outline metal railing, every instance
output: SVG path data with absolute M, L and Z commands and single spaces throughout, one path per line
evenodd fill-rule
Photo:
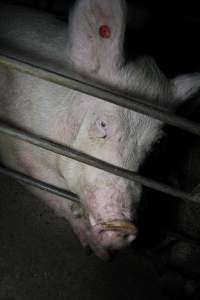
M 120 106 L 149 116 L 155 119 L 159 120 L 168 124 L 187 131 L 200 136 L 200 125 L 194 122 L 188 120 L 173 113 L 163 109 L 159 108 L 155 105 L 148 103 L 148 99 L 144 99 L 132 96 L 126 95 L 124 93 L 97 85 L 93 83 L 85 82 L 78 77 L 76 73 L 71 72 L 71 70 L 69 74 L 62 74 L 45 68 L 40 66 L 33 65 L 30 63 L 8 56 L 0 54 L 0 63 L 8 67 L 22 72 L 51 82 L 98 98 L 100 99 Z
M 183 118 L 172 113 L 167 112 L 147 103 L 144 99 L 139 99 L 136 97 L 124 95 L 120 92 L 116 92 L 106 88 L 98 86 L 94 84 L 84 82 L 76 78 L 76 75 L 60 74 L 44 68 L 10 57 L 4 55 L 0 55 L 0 63 L 8 67 L 57 84 L 94 96 L 98 98 L 146 115 L 187 131 L 200 136 L 200 125 Z M 197 201 L 196 197 L 189 193 L 184 192 L 170 186 L 140 175 L 132 171 L 124 169 L 93 157 L 82 152 L 76 149 L 73 149 L 65 145 L 60 144 L 48 139 L 26 131 L 24 129 L 16 128 L 10 125 L 0 121 L 0 132 L 14 137 L 47 150 L 91 166 L 124 178 L 131 181 L 134 181 L 142 185 L 150 188 L 187 201 Z M 14 177 L 23 182 L 45 190 L 66 198 L 72 201 L 79 201 L 79 197 L 70 192 L 63 190 L 20 173 L 0 166 L 0 173 Z
M 35 178 L 23 174 L 19 172 L 15 171 L 3 166 L 4 165 L 0 165 L 0 173 L 6 176 L 8 176 L 18 180 L 19 181 L 25 184 L 35 187 L 53 194 L 60 197 L 66 198 L 71 201 L 76 202 L 80 202 L 80 200 L 78 196 L 71 192 L 54 186 L 47 183 L 39 180 Z

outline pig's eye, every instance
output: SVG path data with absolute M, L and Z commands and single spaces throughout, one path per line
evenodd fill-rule
M 97 118 L 94 122 L 90 127 L 89 130 L 89 134 L 90 138 L 95 138 L 106 139 L 108 137 L 109 131 L 108 123 L 103 119 Z
M 99 123 L 97 123 L 99 127 L 103 128 L 104 130 L 107 126 L 107 125 L 105 121 L 96 121 Z
M 96 121 L 96 126 L 99 131 L 105 136 L 107 135 L 107 124 L 104 120 L 98 119 Z
M 108 125 L 106 121 L 101 119 L 97 119 L 93 125 L 91 127 L 89 131 L 91 137 L 101 138 L 106 139 L 108 134 Z

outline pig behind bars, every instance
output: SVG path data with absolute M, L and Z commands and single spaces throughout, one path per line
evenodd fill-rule
M 61 22 L 45 15 L 22 11 L 12 7 L 10 11 L 12 21 L 7 29 L 8 39 L 13 39 L 20 47 L 32 47 L 35 42 L 36 53 L 46 55 L 56 48 L 56 58 L 62 52 L 63 67 L 67 63 L 71 64 L 80 74 L 106 85 L 129 94 L 133 93 L 146 98 L 155 105 L 160 105 L 171 111 L 196 92 L 200 85 L 200 74 L 182 76 L 169 81 L 150 57 L 143 57 L 127 65 L 123 53 L 124 38 L 126 23 L 126 2 L 122 0 L 78 0 L 75 5 L 70 15 L 68 28 Z M 146 116 L 98 99 L 19 72 L 0 66 L 0 118 L 12 124 L 82 151 L 95 157 L 127 169 L 137 172 L 154 143 L 162 137 L 162 122 L 153 119 Z M 141 186 L 137 184 L 102 171 L 24 143 L 13 138 L 1 135 L 1 158 L 4 164 L 39 179 L 69 190 L 79 195 L 84 212 L 78 207 L 65 199 L 32 188 L 32 191 L 54 209 L 56 213 L 69 221 L 84 247 L 89 245 L 99 257 L 106 259 L 114 252 L 130 244 L 137 237 L 137 229 L 135 223 L 137 205 L 141 196 Z M 43 33 L 44 19 L 50 22 L 49 28 Z M 33 39 L 40 40 L 38 44 Z M 4 5 L 2 11 L 6 9 Z

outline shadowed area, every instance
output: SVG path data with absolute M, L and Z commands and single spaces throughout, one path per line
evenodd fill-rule
M 166 299 L 162 294 L 157 278 L 157 274 L 151 261 L 141 255 L 135 254 L 132 248 L 124 251 L 111 263 L 106 263 L 93 256 L 87 256 L 65 220 L 56 217 L 52 211 L 47 208 L 38 200 L 33 197 L 20 185 L 12 180 L 1 176 L 0 223 L 0 300 L 36 299 L 40 300 L 51 299 L 88 299 L 157 299 Z

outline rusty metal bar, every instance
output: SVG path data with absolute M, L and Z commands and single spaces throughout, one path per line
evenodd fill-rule
M 7 134 L 10 136 L 14 137 L 49 151 L 53 152 L 71 159 L 76 160 L 80 162 L 105 171 L 115 175 L 138 183 L 150 188 L 167 194 L 171 196 L 190 201 L 197 202 L 196 198 L 192 195 L 188 193 L 183 192 L 177 189 L 151 179 L 142 176 L 134 172 L 108 163 L 77 150 L 69 147 L 65 145 L 58 144 L 58 143 L 48 139 L 21 129 L 15 128 L 12 126 L 1 121 L 0 122 L 0 133 Z
M 197 123 L 188 120 L 173 113 L 161 109 L 152 104 L 150 104 L 144 99 L 140 99 L 136 97 L 132 96 L 126 96 L 121 92 L 115 91 L 81 81 L 81 80 L 76 78 L 76 74 L 73 74 L 73 79 L 71 75 L 62 74 L 37 66 L 31 64 L 17 59 L 0 54 L 0 63 L 8 67 L 33 76 L 55 83 L 59 85 L 73 89 L 86 94 L 91 95 L 100 99 L 106 101 L 149 116 L 158 120 L 160 120 L 168 124 L 200 136 L 200 125 Z

